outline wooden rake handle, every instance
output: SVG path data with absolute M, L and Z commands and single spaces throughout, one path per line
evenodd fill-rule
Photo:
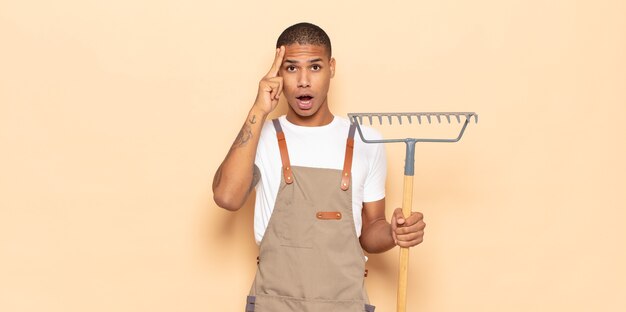
M 408 275 L 409 253 L 409 248 L 401 247 L 400 248 L 399 272 L 398 279 L 397 310 L 397 312 L 406 312 L 407 292 Z M 404 178 L 403 197 L 402 210 L 404 217 L 407 218 L 411 215 L 412 211 L 413 181 L 413 175 L 405 175 Z

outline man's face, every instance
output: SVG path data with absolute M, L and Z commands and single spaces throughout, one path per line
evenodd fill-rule
M 285 54 L 279 74 L 283 79 L 283 92 L 291 109 L 300 117 L 309 117 L 315 115 L 321 108 L 325 111 L 328 111 L 327 102 L 327 93 L 329 88 L 330 80 L 334 75 L 335 67 L 335 60 L 329 57 L 326 47 L 319 45 L 312 45 L 308 44 L 302 45 L 295 43 L 285 47 Z

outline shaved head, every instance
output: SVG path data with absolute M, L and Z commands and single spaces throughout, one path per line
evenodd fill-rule
M 318 26 L 310 23 L 306 23 L 302 22 L 291 26 L 284 30 L 277 40 L 276 47 L 287 46 L 292 44 L 309 45 L 317 45 L 325 47 L 330 58 L 332 55 L 331 43 L 329 38 L 325 31 Z

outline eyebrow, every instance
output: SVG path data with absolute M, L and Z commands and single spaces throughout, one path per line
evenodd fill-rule
M 308 60 L 309 63 L 313 63 L 323 61 L 323 59 L 321 58 L 316 58 L 314 59 Z M 294 64 L 300 63 L 298 61 L 294 60 L 287 59 L 283 62 L 287 63 Z

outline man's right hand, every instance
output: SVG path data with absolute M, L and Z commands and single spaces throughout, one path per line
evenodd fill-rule
M 279 101 L 283 86 L 283 78 L 278 75 L 285 53 L 285 47 L 282 46 L 276 50 L 275 59 L 272 66 L 269 71 L 260 82 L 256 100 L 255 101 L 254 106 L 258 108 L 266 114 L 268 114 L 275 109 Z

